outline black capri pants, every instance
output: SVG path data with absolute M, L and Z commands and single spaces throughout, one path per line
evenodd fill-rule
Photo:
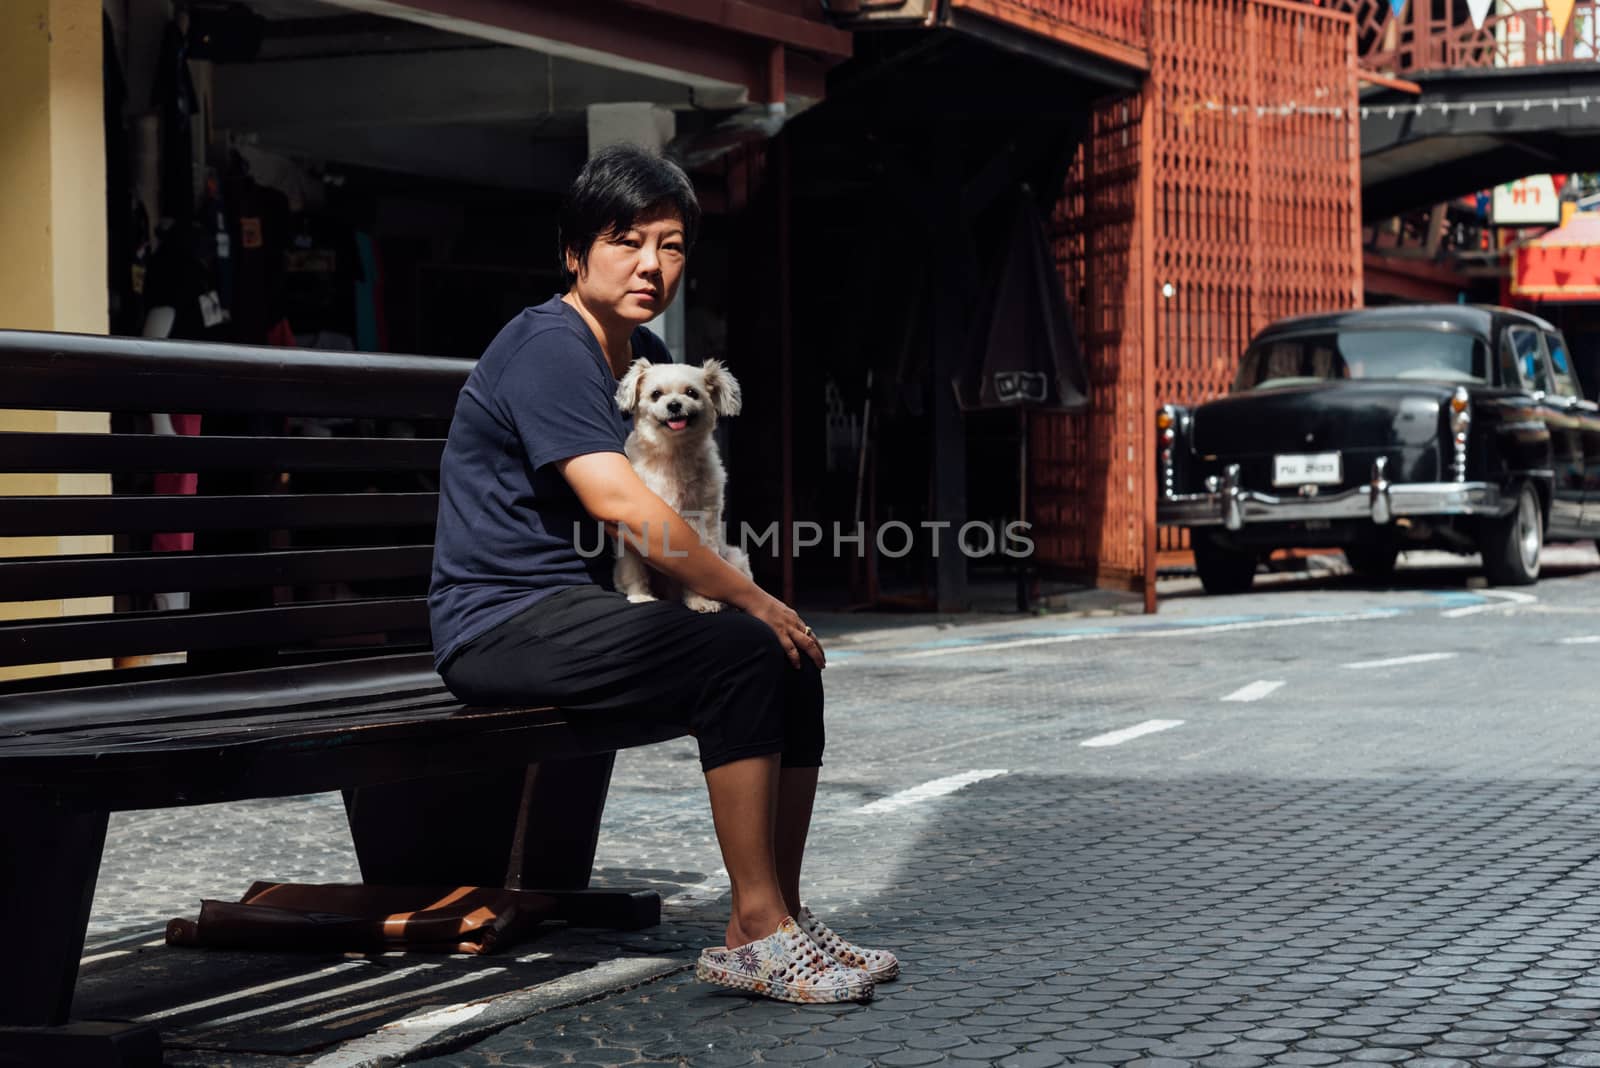
M 821 672 L 805 655 L 798 670 L 791 665 L 775 632 L 766 624 L 730 606 L 717 613 L 697 613 L 677 601 L 629 602 L 625 596 L 595 584 L 559 590 L 465 645 L 440 668 L 449 690 L 468 704 L 489 706 L 547 704 L 569 711 L 608 714 L 680 724 L 697 739 L 704 771 L 748 757 L 780 753 L 782 767 L 819 767 L 825 742 Z

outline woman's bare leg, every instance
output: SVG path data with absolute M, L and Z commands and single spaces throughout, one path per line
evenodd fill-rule
M 739 760 L 715 768 L 705 773 L 715 829 L 732 888 L 732 915 L 727 927 L 725 946 L 736 947 L 772 934 L 790 910 L 786 907 L 775 858 L 774 829 L 778 821 L 780 789 L 779 755 L 773 754 Z
M 814 768 L 784 768 L 780 771 L 774 832 L 775 854 L 778 882 L 788 914 L 797 916 L 801 905 L 799 883 L 820 769 Z

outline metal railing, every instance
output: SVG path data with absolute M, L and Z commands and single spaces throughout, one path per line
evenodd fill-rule
M 1147 0 L 1005 0 L 1004 6 L 1023 9 L 1038 16 L 1057 21 L 1142 49 L 1148 45 Z
M 1148 46 L 1148 0 L 950 0 L 952 7 L 967 9 L 1026 30 L 1095 49 L 1096 40 L 1103 41 L 1120 51 L 1137 55 L 1140 65 Z

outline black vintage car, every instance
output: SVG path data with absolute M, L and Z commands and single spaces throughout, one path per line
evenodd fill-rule
M 1544 541 L 1600 538 L 1600 407 L 1583 397 L 1565 340 L 1553 325 L 1525 313 L 1492 306 L 1428 305 L 1372 309 L 1282 320 L 1264 330 L 1248 345 L 1230 395 L 1191 409 L 1168 405 L 1158 413 L 1158 521 L 1190 529 L 1198 574 L 1210 594 L 1248 590 L 1262 555 L 1277 548 L 1341 546 L 1355 571 L 1379 579 L 1392 572 L 1399 551 L 1423 547 L 1482 554 L 1485 573 L 1494 584 L 1515 585 L 1537 581 Z

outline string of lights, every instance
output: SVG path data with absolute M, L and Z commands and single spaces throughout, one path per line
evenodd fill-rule
M 1392 119 L 1402 116 L 1421 116 L 1430 112 L 1445 115 L 1460 113 L 1475 115 L 1480 111 L 1491 111 L 1496 114 L 1512 111 L 1530 112 L 1536 109 L 1548 108 L 1555 112 L 1569 107 L 1588 112 L 1591 102 L 1600 106 L 1600 97 L 1576 97 L 1528 98 L 1512 100 L 1438 102 L 1400 104 L 1364 105 L 1360 107 L 1360 116 L 1364 119 L 1377 115 Z
M 1292 102 L 1284 105 L 1226 105 L 1216 101 L 1198 101 L 1178 109 L 1191 112 L 1201 111 L 1232 116 L 1251 115 L 1260 118 L 1273 116 L 1284 117 L 1295 115 L 1304 115 L 1344 119 L 1347 112 L 1346 108 L 1334 106 L 1301 105 Z
M 1510 100 L 1403 103 L 1359 106 L 1359 118 L 1383 117 L 1391 120 L 1407 116 L 1419 117 L 1431 113 L 1446 116 L 1459 113 L 1474 115 L 1481 111 L 1499 114 L 1507 112 L 1530 112 L 1541 109 L 1548 109 L 1555 113 L 1569 107 L 1587 113 L 1594 104 L 1600 119 L 1600 96 L 1528 98 Z M 1345 118 L 1346 108 L 1335 106 L 1303 105 L 1292 102 L 1280 105 L 1231 105 L 1212 100 L 1194 102 L 1180 106 L 1177 110 L 1191 113 L 1202 112 L 1228 116 L 1283 117 L 1298 115 Z

